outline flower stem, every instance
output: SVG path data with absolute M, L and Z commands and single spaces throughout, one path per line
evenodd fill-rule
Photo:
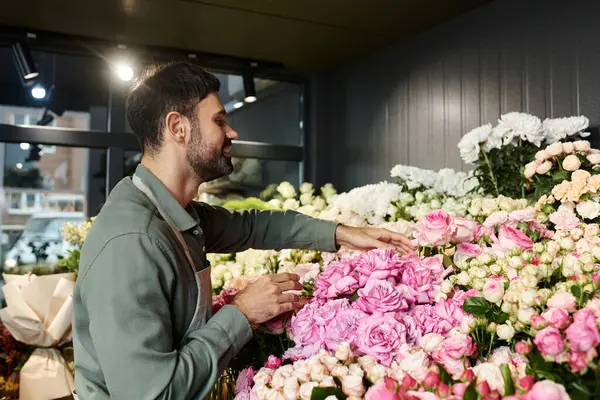
M 490 178 L 494 186 L 495 192 L 496 192 L 496 196 L 500 196 L 498 185 L 496 179 L 496 178 L 493 173 L 491 164 L 488 157 L 486 152 L 482 151 L 485 161 L 488 167 L 489 173 Z

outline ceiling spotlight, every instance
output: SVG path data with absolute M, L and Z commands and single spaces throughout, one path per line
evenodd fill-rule
M 238 109 L 242 107 L 244 104 L 245 103 L 241 101 L 239 102 L 234 103 L 233 107 L 235 108 L 233 109 Z
M 245 95 L 244 101 L 248 103 L 252 103 L 256 101 L 257 100 L 255 88 L 254 81 L 253 77 L 251 73 L 247 73 L 243 75 L 243 83 Z
M 25 151 L 30 149 L 30 144 L 28 143 L 21 143 L 20 146 L 21 149 Z
M 115 65 L 115 71 L 117 75 L 121 80 L 125 81 L 129 81 L 133 78 L 134 74 L 134 72 L 131 66 L 127 64 L 123 63 L 120 63 Z
M 21 169 L 23 168 L 23 164 L 21 163 L 17 163 L 16 166 L 17 169 Z
M 46 96 L 46 89 L 42 86 L 38 84 L 37 84 L 32 88 L 31 92 L 32 96 L 37 99 L 44 99 Z
M 20 76 L 24 82 L 30 81 L 30 80 L 35 78 L 40 74 L 37 70 L 32 56 L 28 48 L 23 46 L 21 43 L 16 43 L 12 46 L 13 56 L 14 60 L 18 71 Z

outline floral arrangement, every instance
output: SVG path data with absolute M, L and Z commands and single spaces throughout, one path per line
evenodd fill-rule
M 72 249 L 68 250 L 68 256 L 59 260 L 57 267 L 70 272 L 78 272 L 79 266 L 81 248 L 82 248 L 86 238 L 92 226 L 95 218 L 93 217 L 80 224 L 68 223 L 64 223 L 62 236 L 72 247 Z
M 477 180 L 471 172 L 468 173 L 447 168 L 442 169 L 438 172 L 411 166 L 401 165 L 396 165 L 390 172 L 392 178 L 397 178 L 405 191 L 421 191 L 433 189 L 438 195 L 459 198 L 479 190 L 479 184 Z
M 475 164 L 474 175 L 478 180 L 485 194 L 496 196 L 503 195 L 515 198 L 526 198 L 525 183 L 525 178 L 515 179 L 515 172 L 522 173 L 524 165 L 531 161 L 539 148 L 576 136 L 585 137 L 589 135 L 585 130 L 589 125 L 589 120 L 582 116 L 541 120 L 537 117 L 525 113 L 511 112 L 500 117 L 496 126 L 486 124 L 476 128 L 464 135 L 458 145 L 461 156 L 466 164 Z

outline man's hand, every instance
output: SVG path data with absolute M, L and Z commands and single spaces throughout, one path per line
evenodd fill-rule
M 336 244 L 356 250 L 370 250 L 376 248 L 385 248 L 394 247 L 396 251 L 403 255 L 414 252 L 415 248 L 407 237 L 401 234 L 397 233 L 381 228 L 367 228 L 351 227 L 342 225 L 338 225 L 336 232 Z
M 298 275 L 289 273 L 280 273 L 282 274 L 268 275 L 264 276 L 249 285 L 237 295 L 231 304 L 239 309 L 246 317 L 251 324 L 259 324 L 265 322 L 282 314 L 296 309 L 296 305 L 300 300 L 300 296 L 292 293 L 282 293 L 291 290 L 300 290 L 303 288 L 299 281 Z

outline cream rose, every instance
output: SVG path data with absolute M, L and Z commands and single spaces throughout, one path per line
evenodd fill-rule
M 551 161 L 548 160 L 537 166 L 536 171 L 537 174 L 543 175 L 550 171 L 551 170 L 553 165 Z
M 577 204 L 576 209 L 579 215 L 584 218 L 592 220 L 600 216 L 600 204 L 594 201 L 588 200 Z
M 581 165 L 579 158 L 575 155 L 570 154 L 572 155 L 567 156 L 563 161 L 563 168 L 567 171 L 574 171 L 578 170 Z

